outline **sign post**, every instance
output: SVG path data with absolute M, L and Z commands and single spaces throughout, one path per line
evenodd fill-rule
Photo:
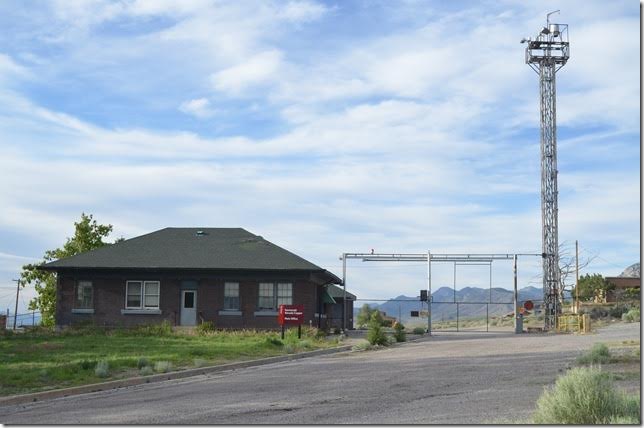
M 298 339 L 301 339 L 301 326 L 304 321 L 304 314 L 303 316 L 304 309 L 304 305 L 280 305 L 278 312 L 278 322 L 281 327 L 281 336 L 284 340 L 285 326 L 288 325 L 298 325 Z

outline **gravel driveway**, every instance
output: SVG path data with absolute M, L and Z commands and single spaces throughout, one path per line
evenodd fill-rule
M 595 342 L 613 342 L 625 340 L 640 340 L 640 323 L 613 325 L 590 335 L 523 334 L 518 336 L 502 333 L 438 333 L 433 337 L 383 350 L 355 353 L 346 353 L 275 364 L 210 375 L 63 398 L 30 404 L 0 407 L 0 423 L 43 424 L 335 424 L 492 423 L 505 420 L 520 421 L 532 413 L 536 401 L 546 385 L 550 385 L 574 360 L 576 356 Z

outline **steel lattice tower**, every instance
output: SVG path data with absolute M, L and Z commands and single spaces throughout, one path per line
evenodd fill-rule
M 527 43 L 525 54 L 525 62 L 539 75 L 540 95 L 541 189 L 542 239 L 544 307 L 545 313 L 545 330 L 556 327 L 556 316 L 561 313 L 558 232 L 557 146 L 556 109 L 556 72 L 566 64 L 569 57 L 568 24 L 556 24 L 549 21 L 550 15 L 559 11 L 548 13 L 546 25 L 534 39 L 523 39 L 521 43 Z

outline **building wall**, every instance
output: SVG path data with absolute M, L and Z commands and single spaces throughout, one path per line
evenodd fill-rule
M 611 283 L 617 288 L 633 288 L 641 286 L 641 279 L 632 277 L 606 277 L 606 280 Z
M 325 304 L 326 321 L 325 326 L 329 329 L 343 329 L 343 323 L 342 315 L 343 305 L 343 299 L 339 298 L 335 298 L 336 302 L 335 304 Z M 354 330 L 353 319 L 353 307 L 354 301 L 350 299 L 347 299 L 346 316 L 346 325 L 348 330 Z
M 248 328 L 275 329 L 279 328 L 276 315 L 264 316 L 255 315 L 257 309 L 259 282 L 289 282 L 293 284 L 293 304 L 304 304 L 305 325 L 317 326 L 318 320 L 315 315 L 318 311 L 316 304 L 319 293 L 319 286 L 310 281 L 308 273 L 296 272 L 277 273 L 271 272 L 142 272 L 133 271 L 113 272 L 87 272 L 62 272 L 58 273 L 56 324 L 62 326 L 86 322 L 102 326 L 129 326 L 156 323 L 166 320 L 175 325 L 180 324 L 181 285 L 183 281 L 197 281 L 197 305 L 198 320 L 213 321 L 216 327 L 225 328 Z M 125 309 L 126 280 L 158 280 L 160 284 L 160 305 L 161 314 L 122 314 L 121 310 Z M 92 281 L 94 314 L 71 313 L 75 303 L 75 287 L 78 281 Z M 241 315 L 222 315 L 225 282 L 238 282 L 240 286 L 240 297 Z

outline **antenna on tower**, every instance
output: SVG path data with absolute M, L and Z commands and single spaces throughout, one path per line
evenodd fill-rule
M 522 39 L 520 43 L 527 43 L 525 50 L 525 61 L 539 76 L 540 98 L 541 182 L 542 244 L 544 307 L 545 312 L 544 321 L 546 331 L 555 328 L 557 316 L 561 313 L 561 300 L 558 241 L 558 204 L 557 169 L 556 88 L 556 72 L 566 64 L 569 58 L 568 24 L 550 23 L 550 16 L 560 11 L 556 10 L 546 15 L 546 25 L 534 38 Z

